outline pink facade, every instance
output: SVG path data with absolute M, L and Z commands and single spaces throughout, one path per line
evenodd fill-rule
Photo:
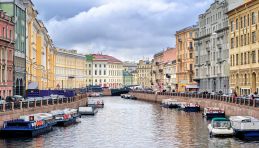
M 3 99 L 4 98 L 7 96 L 12 96 L 13 94 L 13 71 L 14 67 L 13 63 L 14 51 L 14 24 L 11 20 L 11 17 L 7 16 L 6 13 L 1 10 L 0 11 L 0 95 Z
M 168 48 L 166 49 L 168 50 L 164 51 L 163 56 L 163 62 L 166 63 L 171 62 L 175 60 L 176 60 L 177 52 L 176 48 Z

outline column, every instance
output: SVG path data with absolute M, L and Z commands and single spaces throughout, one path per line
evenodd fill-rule
M 5 48 L 5 56 L 6 54 L 5 59 L 5 65 L 6 63 L 5 70 L 5 83 L 7 83 L 8 79 L 8 73 L 7 75 L 8 65 L 7 59 L 8 55 L 8 50 L 9 49 Z

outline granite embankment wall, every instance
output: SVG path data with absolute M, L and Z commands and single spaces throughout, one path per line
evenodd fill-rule
M 235 116 L 239 115 L 244 116 L 252 116 L 258 118 L 259 118 L 259 109 L 258 102 L 245 100 L 239 100 L 231 98 L 221 98 L 223 97 L 218 98 L 208 97 L 210 98 L 204 97 L 200 98 L 196 97 L 188 97 L 169 95 L 165 95 L 151 94 L 143 93 L 131 92 L 129 93 L 137 98 L 137 99 L 146 101 L 150 101 L 159 103 L 164 99 L 172 98 L 180 102 L 197 103 L 202 107 L 200 108 L 211 107 L 217 107 L 225 110 L 226 115 L 231 116 Z
M 61 103 L 54 104 L 50 105 L 52 104 L 43 105 L 42 102 L 40 106 L 36 106 L 36 102 L 34 107 L 22 107 L 18 109 L 16 109 L 8 110 L 4 112 L 0 112 L 0 127 L 4 126 L 3 125 L 3 122 L 9 120 L 16 119 L 23 115 L 26 115 L 38 113 L 49 112 L 53 110 L 63 109 L 68 108 L 77 108 L 81 106 L 86 106 L 88 99 L 86 95 L 81 95 L 83 96 L 77 96 L 72 99 L 63 102 L 63 99 Z

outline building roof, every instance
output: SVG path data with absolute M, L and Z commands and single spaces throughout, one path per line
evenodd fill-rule
M 246 7 L 246 6 L 251 4 L 252 3 L 256 2 L 258 0 L 252 0 L 245 2 L 237 7 L 227 12 L 228 15 L 231 13 L 236 11 L 244 7 Z
M 102 61 L 110 63 L 122 63 L 122 61 L 118 60 L 118 59 L 108 55 L 96 54 L 92 54 L 93 57 L 93 61 Z

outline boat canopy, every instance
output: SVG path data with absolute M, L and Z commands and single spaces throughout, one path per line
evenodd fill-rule
M 225 118 L 214 118 L 213 117 L 212 122 L 215 121 L 231 121 L 229 119 Z

